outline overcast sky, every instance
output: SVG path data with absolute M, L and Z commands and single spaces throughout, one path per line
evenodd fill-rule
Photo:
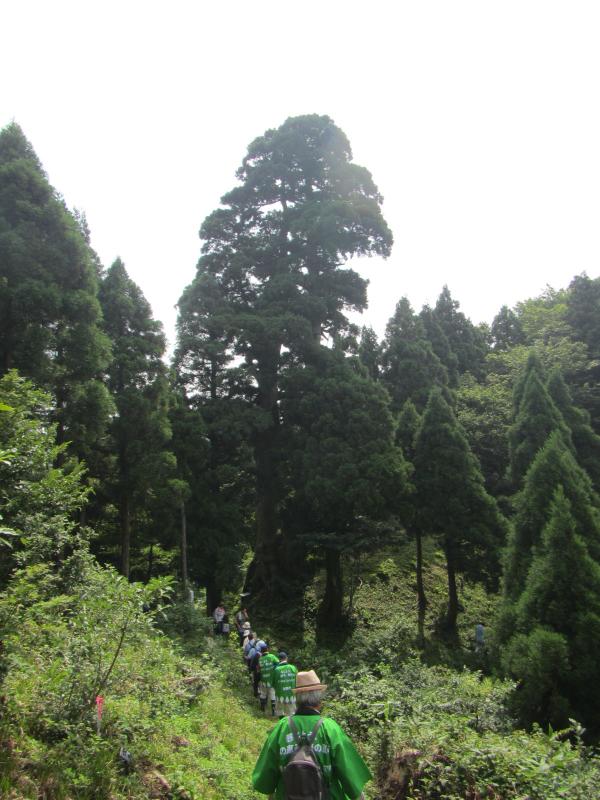
M 434 302 L 445 282 L 472 321 L 490 321 L 501 306 L 541 293 L 547 283 L 561 288 L 577 273 L 600 274 L 600 3 L 467 0 L 392 2 L 342 0 L 182 2 L 0 0 L 3 35 L 0 50 L 0 127 L 15 119 L 22 127 L 67 205 L 86 211 L 94 245 L 106 267 L 120 254 L 132 278 L 140 285 L 172 342 L 177 300 L 194 275 L 200 247 L 198 226 L 235 182 L 234 173 L 252 139 L 294 114 L 327 113 L 348 134 L 356 162 L 370 169 L 385 199 L 383 212 L 396 238 L 391 258 L 358 261 L 358 269 L 370 279 L 369 308 L 362 318 L 381 335 L 398 299 L 406 294 L 415 308 Z

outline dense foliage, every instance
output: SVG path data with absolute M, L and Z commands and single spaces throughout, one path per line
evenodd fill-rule
M 382 339 L 350 322 L 347 312 L 365 309 L 367 281 L 348 265 L 353 256 L 390 255 L 392 237 L 381 210 L 383 200 L 368 170 L 355 164 L 347 137 L 327 116 L 308 115 L 289 119 L 253 141 L 236 175 L 238 182 L 201 226 L 202 247 L 195 278 L 181 294 L 173 363 L 166 365 L 163 328 L 119 258 L 106 270 L 92 250 L 85 217 L 65 206 L 19 127 L 13 123 L 0 133 L 0 790 L 10 797 L 250 797 L 246 776 L 257 748 L 255 717 L 246 706 L 241 668 L 228 647 L 211 644 L 201 610 L 250 590 L 250 613 L 278 640 L 295 648 L 299 663 L 322 670 L 336 696 L 331 710 L 361 742 L 381 798 L 580 798 L 593 796 L 600 771 L 592 746 L 599 741 L 600 694 L 595 681 L 600 645 L 600 278 L 577 275 L 569 286 L 501 309 L 490 327 L 471 323 L 446 285 L 435 304 L 416 311 L 401 297 Z M 476 622 L 485 626 L 485 643 L 472 641 Z M 96 716 L 96 697 L 107 696 L 101 723 Z

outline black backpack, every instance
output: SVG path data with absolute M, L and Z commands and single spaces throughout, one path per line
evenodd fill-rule
M 309 735 L 299 733 L 292 717 L 290 715 L 288 722 L 296 744 L 298 748 L 287 763 L 283 771 L 283 780 L 285 800 L 327 800 L 329 795 L 325 783 L 322 771 L 313 747 L 316 736 L 324 719 L 320 718 Z

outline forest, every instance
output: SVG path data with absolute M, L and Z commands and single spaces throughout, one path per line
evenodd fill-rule
M 434 304 L 417 309 L 400 296 L 382 337 L 353 321 L 367 306 L 368 281 L 353 268 L 358 258 L 393 257 L 393 241 L 377 186 L 368 169 L 355 163 L 347 136 L 326 115 L 291 117 L 252 141 L 229 187 L 200 227 L 199 259 L 193 281 L 180 292 L 175 349 L 167 356 L 164 329 L 120 258 L 107 267 L 94 252 L 86 215 L 66 205 L 17 122 L 0 131 L 0 794 L 11 800 L 89 798 L 257 798 L 249 777 L 271 720 L 262 718 L 250 695 L 238 652 L 232 644 L 213 639 L 210 615 L 222 599 L 233 614 L 244 597 L 254 628 L 286 649 L 299 668 L 317 669 L 330 688 L 327 711 L 354 737 L 374 776 L 366 797 L 415 800 L 592 798 L 600 781 L 600 369 L 600 280 L 574 268 L 571 283 L 500 309 L 490 324 L 472 324 L 451 292 L 451 274 Z

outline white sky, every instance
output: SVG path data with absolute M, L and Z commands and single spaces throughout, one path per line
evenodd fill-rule
M 86 211 L 94 245 L 106 267 L 120 254 L 132 278 L 140 285 L 172 342 L 176 300 L 195 274 L 201 221 L 235 183 L 234 173 L 252 139 L 294 114 L 328 113 L 350 138 L 356 162 L 370 169 L 385 199 L 384 214 L 396 237 L 391 259 L 360 260 L 359 270 L 370 279 L 370 305 L 362 320 L 382 333 L 400 295 L 407 295 L 415 308 L 434 301 L 445 282 L 472 321 L 490 321 L 501 306 L 538 294 L 547 283 L 560 288 L 585 269 L 592 277 L 600 274 L 600 2 L 418 0 L 393 2 L 342 0 L 190 2 L 0 0 L 1 48 L 0 127 L 15 119 L 32 143 L 51 180 L 70 205 Z

